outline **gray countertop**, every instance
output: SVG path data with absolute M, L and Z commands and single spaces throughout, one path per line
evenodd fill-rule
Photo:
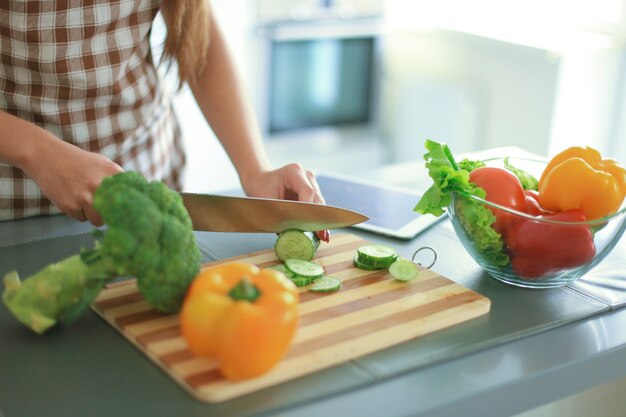
M 459 325 L 284 384 L 217 405 L 207 405 L 193 399 L 130 344 L 91 311 L 70 328 L 55 329 L 44 336 L 34 335 L 16 323 L 4 307 L 0 307 L 0 413 L 3 417 L 38 416 L 246 416 L 349 416 L 508 416 L 545 404 L 595 386 L 626 376 L 626 310 L 612 300 L 624 300 L 619 285 L 612 289 L 613 299 L 597 297 L 583 285 L 547 290 L 525 290 L 503 284 L 485 275 L 462 249 L 446 219 L 411 241 L 399 241 L 350 230 L 370 240 L 393 245 L 404 256 L 426 243 L 438 250 L 440 258 L 434 270 L 492 299 L 492 310 L 488 315 Z M 66 256 L 91 242 L 90 225 L 76 223 L 62 215 L 0 223 L 0 274 L 16 267 L 25 274 L 33 272 L 51 260 Z M 225 257 L 269 247 L 274 236 L 198 233 L 197 238 L 205 256 Z M 607 260 L 612 271 L 601 271 L 596 274 L 610 273 L 612 279 L 622 279 L 626 264 L 626 249 L 622 243 Z M 398 174 L 400 167 L 393 167 L 393 178 L 406 178 Z

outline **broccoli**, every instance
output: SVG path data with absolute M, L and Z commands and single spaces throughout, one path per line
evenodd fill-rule
M 21 282 L 16 270 L 4 276 L 5 289 L 1 299 L 18 319 L 37 333 L 42 333 L 59 322 L 67 324 L 76 319 L 93 301 L 106 282 L 117 277 L 133 276 L 137 278 L 138 288 L 149 304 L 161 311 L 171 313 L 179 309 L 188 286 L 199 270 L 200 255 L 192 230 L 191 221 L 179 195 L 158 181 L 149 182 L 141 175 L 135 172 L 124 172 L 105 178 L 94 194 L 94 207 L 99 212 L 107 226 L 106 231 L 94 230 L 97 239 L 95 247 L 46 267 Z

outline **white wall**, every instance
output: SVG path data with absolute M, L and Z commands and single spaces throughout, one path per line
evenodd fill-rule
M 561 61 L 559 75 L 557 100 L 555 104 L 555 114 L 549 153 L 553 154 L 566 147 L 575 145 L 595 147 L 604 155 L 626 162 L 626 105 L 626 47 L 616 47 L 593 51 L 581 51 L 566 53 Z
M 385 96 L 384 131 L 394 151 L 396 159 L 405 160 L 414 159 L 423 153 L 422 144 L 427 137 L 449 143 L 455 153 L 492 147 L 514 145 L 534 152 L 545 153 L 550 135 L 558 67 L 558 61 L 555 56 L 543 50 L 446 30 L 418 30 L 391 31 L 385 43 Z
M 616 101 L 616 110 L 614 113 L 614 128 L 610 142 L 610 146 L 608 150 L 608 155 L 622 162 L 622 164 L 626 165 L 626 47 L 622 47 L 620 54 L 619 67 L 619 77 L 616 90 L 619 95 Z
M 387 51 L 393 55 L 388 61 L 386 132 L 398 155 L 414 148 L 415 132 L 421 136 L 439 136 L 461 150 L 502 145 L 516 145 L 548 156 L 572 144 L 594 146 L 607 156 L 626 160 L 626 67 L 626 0 L 571 1 L 567 0 L 516 0 L 504 2 L 497 0 L 442 0 L 435 2 L 428 0 L 388 0 L 387 7 L 392 33 Z

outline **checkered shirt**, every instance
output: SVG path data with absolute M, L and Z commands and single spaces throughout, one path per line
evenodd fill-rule
M 103 154 L 127 170 L 136 170 L 150 179 L 162 180 L 172 188 L 179 189 L 185 160 L 179 130 L 169 97 L 161 87 L 162 83 L 153 63 L 149 40 L 152 23 L 158 11 L 161 0 L 0 0 L 0 109 L 39 126 L 60 138 L 85 150 Z M 41 192 L 36 183 L 17 167 L 0 163 L 0 221 L 60 212 Z

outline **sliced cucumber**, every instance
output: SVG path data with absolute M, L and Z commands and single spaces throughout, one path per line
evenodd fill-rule
M 283 264 L 278 264 L 267 268 L 270 269 L 276 270 L 282 273 L 298 287 L 303 287 L 309 285 L 313 280 L 309 277 L 305 277 L 299 276 L 295 274 L 291 271 L 286 268 Z
M 309 289 L 310 291 L 319 292 L 331 292 L 336 291 L 340 289 L 342 284 L 341 280 L 335 277 L 329 276 L 324 276 L 314 281 L 313 285 Z
M 296 276 L 292 278 L 289 279 L 298 287 L 304 287 L 308 285 L 313 281 L 311 278 L 305 277 Z
M 270 269 L 276 270 L 282 273 L 288 278 L 293 278 L 294 276 L 294 274 L 286 268 L 283 264 L 277 264 L 267 268 Z
M 298 259 L 287 259 L 284 264 L 287 269 L 299 277 L 303 277 L 313 279 L 321 278 L 324 273 L 324 269 L 320 265 L 310 262 Z
M 418 266 L 409 260 L 402 258 L 400 258 L 389 266 L 389 273 L 396 279 L 400 281 L 409 281 L 414 279 L 418 276 L 419 272 Z
M 387 268 L 397 259 L 398 255 L 392 248 L 381 245 L 367 245 L 357 248 L 357 260 L 359 264 L 370 266 L 374 269 L 383 269 Z
M 359 262 L 359 258 L 358 255 L 355 255 L 353 259 L 353 265 L 357 268 L 364 270 L 372 271 L 374 270 L 381 269 L 385 269 L 383 268 L 376 268 L 376 267 Z
M 397 257 L 397 254 L 395 250 L 389 247 L 382 245 L 366 245 L 358 248 L 357 251 L 359 257 L 365 260 L 378 261 L 392 259 Z
M 281 261 L 285 261 L 288 259 L 298 259 L 308 261 L 314 257 L 320 243 L 319 238 L 312 232 L 306 232 L 296 229 L 288 229 L 281 233 L 278 237 L 275 243 L 274 250 L 276 255 Z

